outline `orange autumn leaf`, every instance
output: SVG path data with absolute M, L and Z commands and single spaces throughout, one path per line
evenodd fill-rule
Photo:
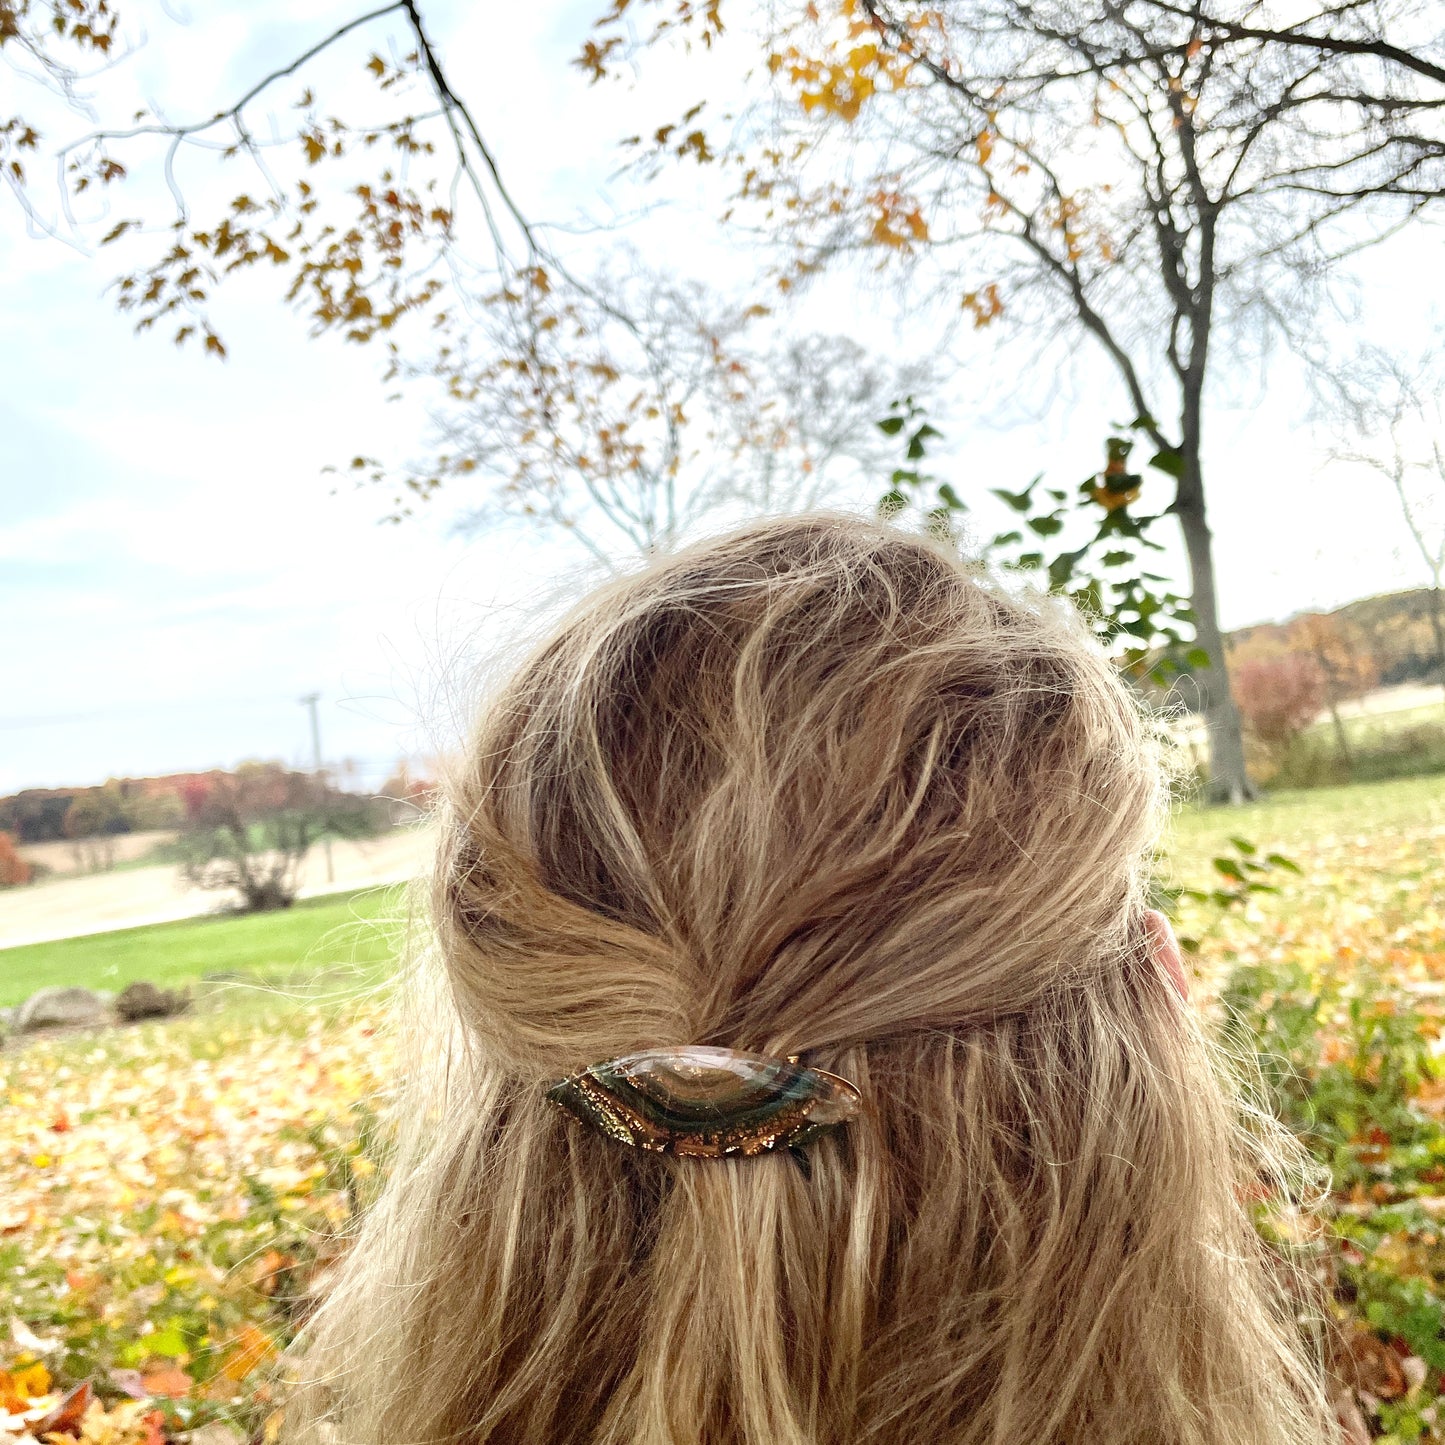
M 78 1435 L 85 1415 L 89 1409 L 93 1398 L 91 1386 L 88 1382 L 83 1382 L 68 1393 L 51 1412 L 31 1425 L 31 1431 L 36 1438 L 43 1439 L 51 1435 Z
M 274 1352 L 274 1342 L 261 1329 L 249 1323 L 242 1327 L 232 1344 L 232 1352 L 221 1370 L 222 1376 L 233 1381 L 240 1381 Z
M 1136 486 L 1122 491 L 1115 491 L 1103 486 L 1096 486 L 1090 489 L 1090 498 L 1110 513 L 1125 507 L 1140 497 L 1140 488 Z
M 252 1276 L 255 1287 L 263 1294 L 270 1295 L 274 1293 L 280 1282 L 280 1277 L 296 1263 L 294 1256 L 275 1249 L 269 1249 L 258 1258 Z
M 142 1386 L 151 1397 L 161 1397 L 180 1398 L 189 1394 L 194 1384 L 192 1377 L 184 1371 L 172 1366 L 143 1373 L 141 1379 Z
M 1004 307 L 996 284 L 990 283 L 980 292 L 976 291 L 965 293 L 962 298 L 961 307 L 972 315 L 975 328 L 981 329 L 989 325 L 1003 313 Z
M 12 1372 L 9 1378 L 13 1389 L 24 1398 L 33 1399 L 49 1393 L 52 1383 L 48 1368 L 42 1363 L 36 1362 Z
M 0 1410 L 10 1414 L 18 1414 L 28 1409 L 33 1400 L 50 1392 L 51 1380 L 47 1368 L 40 1362 L 11 1371 L 0 1371 Z

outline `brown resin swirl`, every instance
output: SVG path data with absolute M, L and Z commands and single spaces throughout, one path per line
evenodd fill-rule
M 682 1046 L 635 1053 L 592 1066 L 551 1086 L 546 1094 L 557 1106 L 618 1142 L 653 1152 L 714 1159 L 736 1154 L 751 1156 L 776 1148 L 801 1145 L 857 1117 L 862 1103 L 857 1089 L 844 1078 L 788 1060 L 702 1046 Z

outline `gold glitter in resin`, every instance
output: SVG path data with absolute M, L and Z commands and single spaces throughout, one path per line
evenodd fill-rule
M 640 1052 L 592 1066 L 549 1087 L 548 1096 L 557 1106 L 618 1142 L 653 1152 L 708 1158 L 755 1155 L 773 1148 L 799 1146 L 857 1117 L 862 1103 L 857 1089 L 845 1079 L 795 1062 L 705 1046 L 685 1046 Z

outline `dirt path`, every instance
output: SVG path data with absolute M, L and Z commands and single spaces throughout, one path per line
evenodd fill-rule
M 79 877 L 59 878 L 32 886 L 0 891 L 0 948 L 9 947 L 197 916 L 225 907 L 227 896 L 186 887 L 174 866 L 161 865 Z M 324 851 L 314 849 L 303 866 L 301 893 L 303 897 L 404 881 L 423 873 L 430 864 L 433 842 L 430 830 L 407 828 L 359 842 L 336 842 L 332 846 L 334 880 L 328 881 Z

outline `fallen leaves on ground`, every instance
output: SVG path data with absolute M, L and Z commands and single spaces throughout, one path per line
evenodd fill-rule
M 272 1405 L 270 1375 L 309 1307 L 308 1287 L 335 1252 L 376 1168 L 367 1151 L 390 1057 L 385 1038 L 366 1016 L 339 1020 L 303 1015 L 279 1025 L 240 1027 L 194 1020 L 79 1039 L 43 1039 L 0 1056 L 0 1263 L 11 1293 L 0 1316 L 0 1404 L 0 1440 L 59 1438 L 95 1445 L 154 1445 L 196 1426 L 233 1424 L 239 1440 L 261 1428 Z
M 1260 1224 L 1314 1273 L 1331 1329 L 1329 1353 L 1342 1426 L 1350 1442 L 1445 1442 L 1445 868 L 1445 825 L 1423 791 L 1419 816 L 1388 829 L 1330 828 L 1303 839 L 1254 838 L 1261 855 L 1278 846 L 1300 870 L 1299 876 L 1270 876 L 1280 891 L 1249 893 L 1225 909 L 1187 898 L 1181 909 L 1181 930 L 1200 938 L 1198 972 L 1209 1011 L 1259 1062 L 1268 1107 L 1286 1120 L 1329 1174 L 1332 1194 L 1317 1219 L 1262 1208 Z

